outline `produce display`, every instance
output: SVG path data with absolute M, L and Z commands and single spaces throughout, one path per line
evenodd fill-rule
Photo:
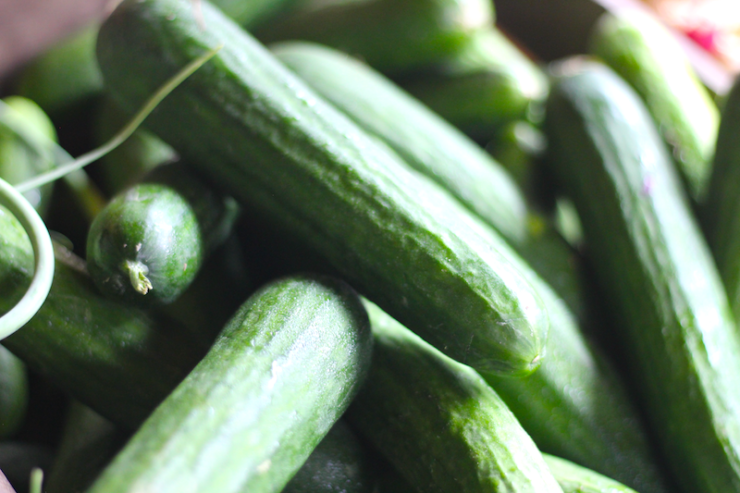
M 182 493 L 740 493 L 740 260 L 738 211 L 740 156 L 735 131 L 740 110 L 740 88 L 735 86 L 720 109 L 659 22 L 607 12 L 592 28 L 582 52 L 545 64 L 497 23 L 493 0 L 122 0 L 102 22 L 44 53 L 3 86 L 0 117 L 0 466 L 0 492 Z

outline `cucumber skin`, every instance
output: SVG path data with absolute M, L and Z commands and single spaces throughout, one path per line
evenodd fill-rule
M 737 420 L 740 410 L 740 396 L 738 392 L 740 343 L 720 281 L 659 136 L 637 95 L 611 70 L 599 64 L 571 60 L 565 67 L 548 104 L 546 126 L 551 146 L 551 164 L 558 179 L 574 201 L 582 219 L 589 253 L 603 293 L 614 312 L 622 343 L 632 356 L 629 362 L 636 388 L 651 425 L 675 478 L 689 491 L 718 493 L 740 491 L 740 427 Z
M 660 22 L 644 16 L 618 17 L 607 12 L 599 19 L 591 34 L 589 51 L 598 56 L 636 90 L 643 100 L 666 144 L 692 198 L 697 202 L 703 201 L 710 180 L 711 164 L 720 116 L 717 107 L 691 67 L 680 46 Z
M 372 340 L 366 314 L 356 294 L 345 284 L 331 279 L 302 276 L 277 281 L 260 290 L 245 303 L 226 326 L 208 354 L 178 387 L 154 412 L 90 489 L 88 493 L 141 491 L 174 492 L 279 492 L 346 409 L 365 377 L 370 364 Z
M 581 334 L 576 317 L 552 289 L 523 265 L 520 269 L 540 295 L 547 309 L 551 327 L 545 351 L 546 357 L 539 369 L 525 380 L 483 375 L 507 403 L 539 447 L 570 458 L 633 485 L 643 493 L 666 491 L 656 466 L 637 413 L 613 370 L 602 362 L 603 356 L 587 343 Z M 369 68 L 334 50 L 305 42 L 285 42 L 271 47 L 274 54 L 324 97 L 370 132 L 390 144 L 407 161 L 445 185 L 457 188 L 459 198 L 473 186 L 497 196 L 509 210 L 526 209 L 523 197 L 505 174 L 503 184 L 484 169 L 499 164 L 480 157 L 471 147 L 475 145 Z M 500 207 L 475 207 L 475 202 L 460 199 L 492 227 L 497 228 L 512 245 L 542 271 L 549 273 L 547 280 L 558 281 L 557 293 L 572 294 L 567 299 L 583 313 L 581 291 L 564 242 L 546 229 L 539 233 L 515 230 L 528 226 L 523 214 L 501 214 Z M 472 166 L 471 159 L 478 159 L 479 168 Z M 465 180 L 454 176 L 466 173 L 469 179 Z M 437 166 L 429 162 L 438 159 Z
M 740 125 L 740 84 L 737 80 L 731 90 L 724 105 L 718 134 L 709 188 L 700 212 L 703 227 L 721 276 L 736 319 L 740 319 L 740 202 L 737 192 L 740 188 L 740 148 L 737 144 L 737 136 Z
M 528 374 L 538 366 L 549 323 L 537 295 L 513 266 L 482 237 L 480 223 L 435 184 L 408 170 L 395 154 L 370 139 L 344 117 L 317 97 L 247 34 L 203 1 L 204 20 L 213 30 L 203 32 L 181 2 L 167 0 L 156 2 L 123 2 L 102 28 L 98 46 L 99 61 L 108 85 L 121 102 L 133 108 L 163 80 L 195 54 L 226 41 L 219 54 L 168 97 L 149 120 L 152 128 L 190 159 L 203 173 L 232 193 L 236 199 L 252 205 L 266 217 L 295 232 L 330 260 L 352 284 L 381 303 L 387 310 L 452 357 L 488 371 L 517 374 Z
M 264 43 L 295 39 L 300 39 L 334 47 L 360 57 L 382 73 L 402 73 L 441 60 L 459 50 L 476 31 L 494 23 L 495 16 L 492 3 L 485 0 L 366 0 L 358 2 L 310 2 L 302 9 L 269 22 L 255 30 L 255 36 Z
M 21 329 L 2 341 L 5 346 L 34 370 L 114 422 L 131 429 L 136 428 L 156 406 L 187 374 L 207 350 L 207 346 L 195 342 L 182 327 L 164 319 L 104 298 L 83 271 L 84 262 L 70 253 L 58 250 L 54 279 L 49 296 L 37 314 Z M 20 299 L 30 282 L 33 270 L 33 251 L 18 221 L 8 213 L 0 214 L 1 247 L 0 252 L 0 313 L 5 313 Z
M 565 493 L 637 493 L 636 491 L 612 479 L 568 461 L 548 454 L 542 454 L 545 461 Z
M 446 357 L 420 339 L 371 303 L 365 301 L 375 341 L 373 360 L 367 381 L 346 414 L 351 425 L 358 430 L 391 462 L 407 481 L 421 492 L 561 492 L 535 445 L 503 402 L 475 371 Z

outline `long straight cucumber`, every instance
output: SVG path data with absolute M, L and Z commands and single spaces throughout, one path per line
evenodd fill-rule
M 212 348 L 201 362 L 148 419 L 90 489 L 89 493 L 155 491 L 159 493 L 202 492 L 237 493 L 278 492 L 283 488 L 346 409 L 368 373 L 373 342 L 366 314 L 358 297 L 346 284 L 329 278 L 300 276 L 276 281 L 249 298 L 227 324 Z
M 422 492 L 501 492 L 562 493 L 536 446 L 504 403 L 475 371 L 446 357 L 406 329 L 373 304 L 365 302 L 375 340 L 373 359 L 367 382 L 349 409 L 348 416 L 350 423 L 375 445 L 408 481 Z
M 49 296 L 39 311 L 24 327 L 3 340 L 3 344 L 31 368 L 114 422 L 130 428 L 138 426 L 154 408 L 187 374 L 207 350 L 207 346 L 199 343 L 180 326 L 168 320 L 105 298 L 98 291 L 84 271 L 84 261 L 60 248 L 57 256 L 54 279 Z M 14 217 L 0 208 L 0 310 L 2 314 L 14 306 L 26 290 L 33 271 L 33 250 L 22 228 Z
M 538 296 L 517 270 L 480 231 L 480 223 L 439 186 L 409 169 L 397 155 L 368 136 L 288 71 L 262 46 L 207 2 L 201 3 L 205 29 L 191 16 L 189 7 L 178 0 L 124 1 L 101 28 L 98 45 L 99 62 L 109 88 L 124 106 L 135 107 L 177 68 L 199 53 L 223 43 L 222 51 L 163 102 L 149 121 L 152 128 L 208 176 L 244 203 L 251 204 L 269 219 L 293 231 L 333 263 L 347 279 L 417 333 L 450 356 L 481 370 L 526 375 L 538 366 L 549 323 Z
M 510 407 L 539 447 L 572 459 L 630 484 L 644 493 L 662 491 L 664 487 L 638 417 L 614 373 L 601 355 L 587 343 L 579 329 L 577 318 L 559 296 L 578 308 L 583 297 L 566 245 L 542 224 L 542 233 L 531 232 L 527 227 L 525 199 L 500 166 L 471 141 L 370 68 L 335 50 L 304 42 L 285 43 L 273 46 L 273 53 L 318 92 L 369 132 L 385 141 L 412 166 L 437 181 L 503 236 L 534 268 L 536 274 L 526 265 L 519 266 L 541 297 L 550 319 L 550 334 L 546 346 L 547 357 L 538 370 L 526 379 L 497 378 L 488 374 L 484 375 Z M 540 273 L 552 287 L 538 277 Z
M 598 63 L 571 60 L 561 65 L 559 78 L 547 106 L 546 126 L 550 143 L 550 163 L 555 174 L 576 205 L 583 224 L 588 251 L 601 290 L 620 330 L 616 336 L 627 353 L 633 383 L 673 474 L 686 491 L 724 493 L 740 491 L 740 339 L 718 273 L 691 212 L 665 148 L 650 117 L 636 93 L 611 70 Z

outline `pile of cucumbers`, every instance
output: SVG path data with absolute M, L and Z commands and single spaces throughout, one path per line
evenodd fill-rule
M 37 380 L 54 389 L 65 407 L 44 458 L 25 461 L 43 469 L 45 493 L 234 493 L 539 492 L 740 493 L 740 240 L 740 151 L 734 134 L 740 119 L 740 88 L 728 94 L 722 114 L 665 29 L 649 18 L 605 15 L 593 29 L 589 52 L 546 65 L 536 63 L 496 27 L 491 0 L 123 0 L 102 24 L 46 54 L 20 74 L 0 110 L 0 176 L 12 183 L 58 165 L 57 125 L 62 146 L 93 145 L 106 139 L 179 69 L 218 46 L 217 54 L 165 98 L 133 136 L 101 161 L 49 188 L 28 194 L 55 234 L 56 271 L 51 291 L 40 311 L 0 347 L 0 445 L 23 441 L 34 423 L 25 417 Z M 12 309 L 31 282 L 35 255 L 18 219 L 0 207 L 0 315 Z M 0 468 L 19 490 L 26 488 L 28 466 L 16 474 L 0 455 Z

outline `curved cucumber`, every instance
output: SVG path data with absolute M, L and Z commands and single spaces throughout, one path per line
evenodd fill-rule
M 548 104 L 546 125 L 551 153 L 548 163 L 575 204 L 581 217 L 589 255 L 603 296 L 613 312 L 621 344 L 628 353 L 633 382 L 674 476 L 690 492 L 740 492 L 740 361 L 740 340 L 716 268 L 694 221 L 670 159 L 650 117 L 636 93 L 611 70 L 600 64 L 571 59 L 560 67 L 561 74 Z
M 737 140 L 738 130 L 740 126 L 740 83 L 736 81 L 727 97 L 723 110 L 718 133 L 711 178 L 705 200 L 701 210 L 701 218 L 705 233 L 721 276 L 736 319 L 740 319 L 740 196 L 738 192 L 740 184 L 740 147 Z
M 477 220 L 437 185 L 408 169 L 398 156 L 371 138 L 317 96 L 246 33 L 205 2 L 201 3 L 207 31 L 202 30 L 179 0 L 124 1 L 103 26 L 99 40 L 99 59 L 108 85 L 121 102 L 134 107 L 174 70 L 191 59 L 193 54 L 225 42 L 219 54 L 168 97 L 149 120 L 153 129 L 197 165 L 201 171 L 242 201 L 282 227 L 292 230 L 329 260 L 354 284 L 434 345 L 452 357 L 484 370 L 526 375 L 538 366 L 549 323 L 536 293 L 522 277 L 517 267 L 492 246 L 502 241 L 488 238 Z
M 90 489 L 88 493 L 145 491 L 170 492 L 276 492 L 282 489 L 345 410 L 363 381 L 370 364 L 372 340 L 366 314 L 356 294 L 345 284 L 329 279 L 304 276 L 277 281 L 259 291 L 240 308 L 202 361 L 148 419 Z
M 473 138 L 486 141 L 492 138 L 504 124 L 523 119 L 537 122 L 541 120 L 543 106 L 549 90 L 549 83 L 545 74 L 498 29 L 490 27 L 477 32 L 460 51 L 434 66 L 417 78 L 412 78 L 402 83 L 407 90 L 435 112 Z
M 169 303 L 178 297 L 192 282 L 207 252 L 224 239 L 235 217 L 234 209 L 228 205 L 231 199 L 214 191 L 205 184 L 181 162 L 157 167 L 140 183 L 113 198 L 92 223 L 87 237 L 87 255 L 88 271 L 99 289 L 108 296 L 143 304 L 152 302 Z
M 710 177 L 711 163 L 719 122 L 719 110 L 694 72 L 680 45 L 658 20 L 631 12 L 630 16 L 616 16 L 608 12 L 600 18 L 591 33 L 590 52 L 598 56 L 635 89 L 645 103 L 664 141 L 670 150 L 691 197 L 699 203 L 704 198 Z
M 84 262 L 69 252 L 58 249 L 54 279 L 49 296 L 37 314 L 20 330 L 3 340 L 3 344 L 34 370 L 114 422 L 134 429 L 178 383 L 205 353 L 207 347 L 196 342 L 182 327 L 162 318 L 102 297 L 84 271 Z M 29 285 L 33 269 L 33 251 L 23 229 L 15 218 L 0 208 L 0 313 L 4 313 L 15 305 Z
M 563 459 L 547 454 L 542 454 L 545 461 L 563 490 L 563 493 L 637 493 L 636 491 L 612 479 Z
M 383 72 L 403 72 L 438 61 L 458 51 L 476 31 L 494 22 L 493 3 L 486 0 L 363 0 L 355 1 L 333 0 L 309 2 L 295 12 L 269 22 L 255 31 L 255 36 L 265 43 L 291 39 L 307 40 L 334 47 L 361 57 L 370 65 Z
M 367 381 L 349 409 L 348 419 L 396 468 L 413 485 L 424 492 L 561 492 L 535 445 L 500 398 L 475 371 L 446 357 L 417 337 L 371 303 L 365 302 L 375 340 L 372 364 Z

